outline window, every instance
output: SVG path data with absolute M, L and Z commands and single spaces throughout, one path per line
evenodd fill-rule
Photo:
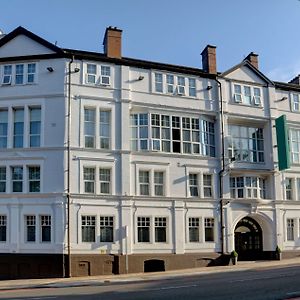
M 241 86 L 236 84 L 234 86 L 234 101 L 237 102 L 242 102 L 242 93 Z
M 14 119 L 13 138 L 13 147 L 16 148 L 21 148 L 23 147 L 24 129 L 24 109 L 22 108 L 16 108 L 18 109 L 14 109 Z
M 88 167 L 84 167 L 83 171 L 84 183 L 84 189 L 85 193 L 95 193 L 95 168 Z
M 5 215 L 0 215 L 0 242 L 6 242 L 7 238 L 7 216 Z
M 289 129 L 289 138 L 291 157 L 291 162 L 299 164 L 300 162 L 300 130 L 293 129 Z
M 149 182 L 150 184 L 149 177 L 149 171 L 141 171 L 140 169 L 139 173 L 139 177 L 140 195 L 142 195 L 146 196 L 150 195 Z
M 101 216 L 100 219 L 100 242 L 113 242 L 114 221 L 113 222 L 114 218 L 111 216 Z
M 35 83 L 36 81 L 36 64 L 34 63 L 29 63 L 27 66 L 27 83 Z
M 88 148 L 95 148 L 95 109 L 87 108 L 85 108 L 84 111 L 84 127 L 85 143 L 85 147 Z
M 51 242 L 51 216 L 47 215 L 42 215 L 41 217 L 40 215 L 41 237 L 41 242 Z
M 244 198 L 255 199 L 259 198 L 264 199 L 266 198 L 266 186 L 265 179 L 263 178 L 247 176 L 245 177 L 230 177 L 230 188 L 231 198 Z
M 155 91 L 161 93 L 163 92 L 163 77 L 161 73 L 155 73 Z
M 110 147 L 110 115 L 111 115 L 110 111 L 108 111 L 100 110 L 100 148 L 103 149 L 109 149 Z
M 138 242 L 150 242 L 150 218 L 148 217 L 138 217 L 137 220 L 138 239 Z
M 163 196 L 164 194 L 164 173 L 159 171 L 155 171 L 154 174 L 154 192 L 155 196 Z
M 214 123 L 206 120 L 202 120 L 201 123 L 202 127 L 201 131 L 201 135 L 202 155 L 207 156 L 215 157 L 215 136 Z
M 214 240 L 214 219 L 212 218 L 205 218 L 204 222 L 205 230 L 205 242 L 213 242 Z
M 148 150 L 148 114 L 134 114 L 132 115 L 131 116 L 131 147 L 133 151 L 143 151 Z
M 204 174 L 203 177 L 203 194 L 205 198 L 211 198 L 212 196 L 212 175 L 210 174 Z
M 111 182 L 111 170 L 109 169 L 100 168 L 99 172 L 100 186 L 100 193 L 103 194 L 110 194 L 111 192 L 111 187 L 110 189 Z
M 17 64 L 15 67 L 15 84 L 23 84 L 24 82 L 24 65 L 22 64 Z
M 229 125 L 228 148 L 228 154 L 229 158 L 233 158 L 237 161 L 260 162 L 258 163 L 264 162 L 264 145 L 263 128 L 257 128 L 247 127 L 235 125 Z
M 82 216 L 82 242 L 95 242 L 95 235 L 96 221 L 96 217 L 94 216 Z
M 6 167 L 0 167 L 0 193 L 5 193 L 6 191 Z
M 103 85 L 110 85 L 110 75 L 111 77 L 110 67 L 108 66 L 101 66 L 101 70 L 100 83 Z
M 180 95 L 185 95 L 185 77 L 179 76 L 177 78 L 177 94 Z
M 293 181 L 292 178 L 286 178 L 285 181 L 285 190 L 286 200 L 292 200 L 293 198 L 293 192 L 292 185 Z
M 41 108 L 31 108 L 29 109 L 30 119 L 29 140 L 29 146 L 32 147 L 40 147 L 41 126 Z
M 155 217 L 155 242 L 166 242 L 166 237 L 167 221 L 166 217 Z
M 8 85 L 12 84 L 12 65 L 5 65 L 3 68 L 3 75 L 2 84 L 4 85 Z
M 151 124 L 150 129 L 148 123 L 148 114 L 133 114 L 131 117 L 131 149 L 135 151 L 148 150 L 149 142 L 152 151 L 173 152 L 173 153 L 200 154 L 206 156 L 215 156 L 215 134 L 214 123 L 207 120 L 201 120 L 197 118 L 184 117 L 153 114 L 150 115 Z M 151 139 L 148 138 L 148 132 L 151 132 Z
M 286 223 L 287 229 L 287 241 L 294 241 L 294 219 L 287 219 L 287 225 Z
M 260 106 L 261 104 L 261 88 L 254 87 L 248 86 L 242 86 L 239 84 L 234 84 L 234 93 L 233 98 L 234 102 L 238 103 L 242 103 L 247 105 L 251 105 Z
M 244 86 L 244 103 L 250 105 L 251 103 L 251 88 L 248 86 Z
M 26 241 L 29 242 L 35 242 L 36 240 L 36 217 L 32 215 L 27 215 L 29 216 L 25 216 L 25 227 L 26 233 L 25 231 L 26 237 Z
M 189 85 L 189 96 L 192 97 L 196 97 L 196 80 L 194 78 L 190 78 L 188 79 Z
M 40 192 L 40 167 L 38 166 L 32 166 L 28 167 L 28 174 L 29 188 L 29 192 Z
M 299 98 L 299 94 L 292 94 L 292 111 L 298 112 L 300 111 Z
M 189 242 L 197 242 L 201 241 L 199 240 L 200 228 L 199 223 L 200 225 L 200 219 L 198 218 L 192 217 L 190 218 L 189 219 Z
M 31 84 L 36 82 L 36 63 L 29 63 L 27 64 L 3 65 L 3 69 L 2 84 L 5 85 L 14 85 Z
M 87 71 L 86 78 L 86 82 L 90 84 L 96 84 L 96 77 L 97 73 L 96 66 L 95 64 L 87 64 Z
M 15 166 L 11 168 L 12 182 L 12 192 L 22 192 L 23 190 L 23 167 L 19 166 Z
M 256 105 L 261 105 L 261 89 L 257 88 L 252 89 L 254 90 L 254 94 L 253 98 L 255 106 Z
M 198 197 L 199 196 L 198 185 L 198 174 L 191 174 L 190 172 L 189 177 L 189 184 L 190 196 L 194 197 Z
M 174 76 L 172 75 L 166 75 L 167 89 L 167 93 L 172 94 L 174 93 Z
M 7 148 L 7 144 L 8 130 L 8 111 L 6 110 L 0 110 L 0 148 Z

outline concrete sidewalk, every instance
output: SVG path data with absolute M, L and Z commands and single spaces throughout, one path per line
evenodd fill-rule
M 190 269 L 176 270 L 163 272 L 147 273 L 112 275 L 93 276 L 85 277 L 60 278 L 42 279 L 5 280 L 0 281 L 0 291 L 22 289 L 49 288 L 57 288 L 83 286 L 97 286 L 112 283 L 118 283 L 134 281 L 149 281 L 165 279 L 183 276 L 190 276 L 202 274 L 243 271 L 247 270 L 274 267 L 274 268 L 292 265 L 300 265 L 300 258 L 295 258 L 291 259 L 286 259 L 279 261 L 262 261 L 240 262 L 236 265 L 211 267 L 194 268 Z

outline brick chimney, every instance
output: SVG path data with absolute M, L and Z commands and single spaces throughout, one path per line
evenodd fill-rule
M 294 84 L 300 85 L 300 74 L 295 77 L 290 81 L 289 82 L 289 83 Z
M 202 67 L 205 72 L 212 74 L 217 74 L 216 57 L 216 47 L 211 45 L 207 45 L 201 54 L 202 58 Z
M 258 54 L 256 54 L 253 52 L 252 52 L 243 60 L 247 60 L 257 69 L 259 69 L 258 60 Z
M 121 48 L 122 42 L 122 30 L 117 28 L 118 27 L 113 27 L 109 26 L 111 27 L 107 27 L 105 33 L 103 41 L 104 50 L 104 54 L 108 57 L 113 58 L 122 58 Z

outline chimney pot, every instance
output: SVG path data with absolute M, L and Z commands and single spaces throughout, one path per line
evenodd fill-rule
M 216 47 L 211 45 L 207 45 L 201 54 L 202 58 L 202 67 L 205 72 L 212 74 L 217 74 L 216 57 Z
M 103 41 L 104 50 L 104 54 L 108 57 L 113 58 L 122 58 L 122 34 L 122 30 L 115 27 L 110 26 L 106 28 L 106 29 Z
M 250 62 L 256 69 L 259 69 L 258 58 L 258 54 L 257 54 L 253 52 L 252 52 L 243 60 L 246 60 Z

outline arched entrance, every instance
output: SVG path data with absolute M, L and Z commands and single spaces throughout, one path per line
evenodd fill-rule
M 259 224 L 253 219 L 249 217 L 245 217 L 239 221 L 235 228 L 234 234 L 235 240 L 235 250 L 237 251 L 239 260 L 253 260 L 262 259 L 263 242 L 262 235 L 262 230 Z

